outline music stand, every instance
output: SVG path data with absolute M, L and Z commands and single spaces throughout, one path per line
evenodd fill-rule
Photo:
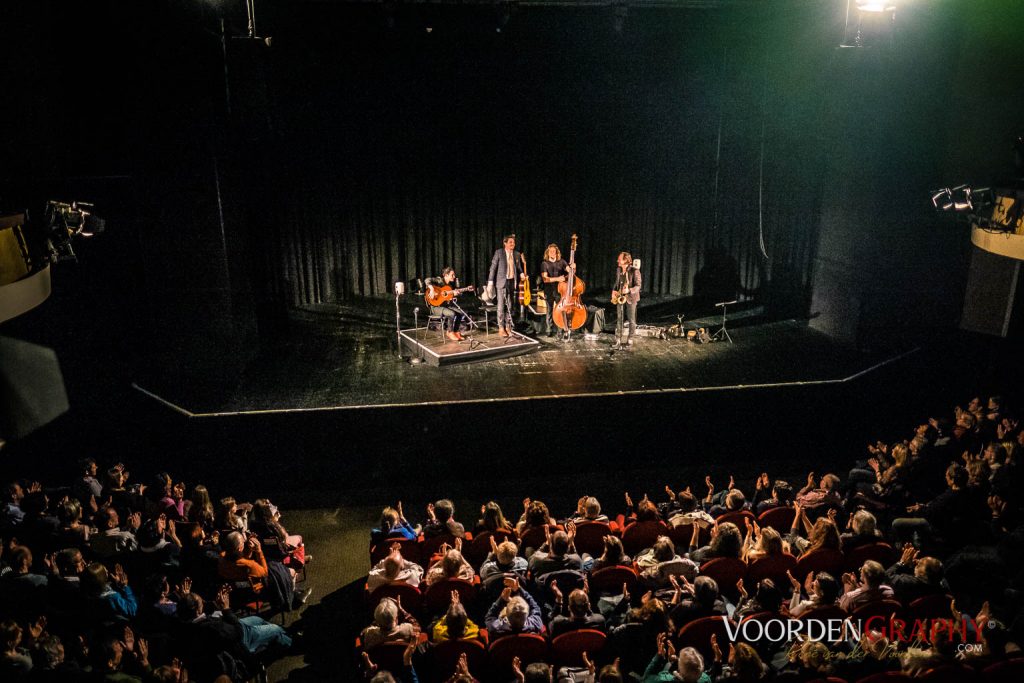
M 726 314 L 727 306 L 732 305 L 737 303 L 737 299 L 732 301 L 715 303 L 715 305 L 722 308 L 722 320 L 720 329 L 711 337 L 711 341 L 727 341 L 730 343 L 734 343 L 726 328 Z

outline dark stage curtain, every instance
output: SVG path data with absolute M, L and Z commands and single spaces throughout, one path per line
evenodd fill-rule
M 611 288 L 615 256 L 622 249 L 643 260 L 646 295 L 690 296 L 703 281 L 701 271 L 726 269 L 741 292 L 763 291 L 767 279 L 785 280 L 789 289 L 806 293 L 816 240 L 822 150 L 814 135 L 817 103 L 812 86 L 795 96 L 789 89 L 802 78 L 814 86 L 812 60 L 784 61 L 756 41 L 721 38 L 735 28 L 692 12 L 640 13 L 621 35 L 582 12 L 538 12 L 524 13 L 511 37 L 465 27 L 447 34 L 387 30 L 354 19 L 345 35 L 312 33 L 302 45 L 284 43 L 266 62 L 273 135 L 267 143 L 273 163 L 263 200 L 271 223 L 262 244 L 274 292 L 290 306 L 336 302 L 354 297 L 390 295 L 393 281 L 436 275 L 445 264 L 455 267 L 463 284 L 484 284 L 490 259 L 504 232 L 515 231 L 535 275 L 546 243 L 556 242 L 567 258 L 570 234 L 578 233 L 580 273 L 596 296 Z M 759 214 L 759 181 L 763 192 L 763 214 Z

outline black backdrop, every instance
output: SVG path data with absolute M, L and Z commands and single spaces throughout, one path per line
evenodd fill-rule
M 836 39 L 834 8 L 797 4 L 774 12 L 730 11 L 632 10 L 618 33 L 609 8 L 522 8 L 498 34 L 491 9 L 411 7 L 388 28 L 381 9 L 312 3 L 266 19 L 276 35 L 273 49 L 235 51 L 234 110 L 274 172 L 257 192 L 260 215 L 272 217 L 262 245 L 271 293 L 293 305 L 389 294 L 392 282 L 435 274 L 446 264 L 454 265 L 464 283 L 484 281 L 491 254 L 506 230 L 517 233 L 535 272 L 545 244 L 555 241 L 566 251 L 570 233 L 579 233 L 581 274 L 596 291 L 609 288 L 615 254 L 624 249 L 643 260 L 647 294 L 690 295 L 696 274 L 707 266 L 732 289 L 757 290 L 774 270 L 801 299 L 807 299 L 815 247 L 821 179 L 820 91 Z M 765 136 L 763 186 L 759 188 L 762 130 Z

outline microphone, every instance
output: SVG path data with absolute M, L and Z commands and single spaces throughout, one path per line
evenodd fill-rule
M 419 307 L 415 307 L 414 310 L 414 314 L 419 314 L 417 313 L 421 310 L 420 309 Z

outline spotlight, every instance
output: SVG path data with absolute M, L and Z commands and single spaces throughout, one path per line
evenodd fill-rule
M 857 10 L 861 12 L 875 13 L 894 12 L 896 8 L 895 2 L 882 0 L 857 0 L 856 5 Z

